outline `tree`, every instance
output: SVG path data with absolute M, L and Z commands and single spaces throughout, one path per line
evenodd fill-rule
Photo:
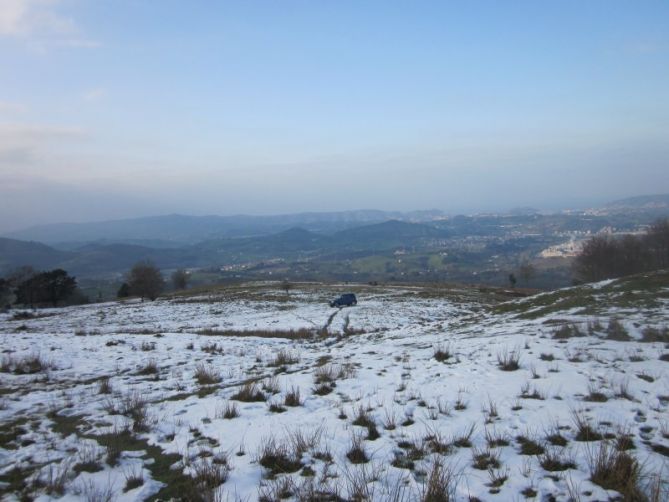
M 13 270 L 7 274 L 5 278 L 10 288 L 16 288 L 22 283 L 28 279 L 36 275 L 37 271 L 31 266 L 22 266 Z
M 153 302 L 164 288 L 164 280 L 159 269 L 149 260 L 136 263 L 129 272 L 127 279 L 130 294 L 140 296 L 142 301 L 147 297 Z
M 9 281 L 3 278 L 0 278 L 0 311 L 11 304 L 12 293 L 12 289 L 10 286 Z
M 39 273 L 23 281 L 16 289 L 16 303 L 27 304 L 34 308 L 36 304 L 50 303 L 54 307 L 72 295 L 77 287 L 76 279 L 68 274 L 64 269 L 55 269 L 50 271 Z
M 126 298 L 130 296 L 130 290 L 129 286 L 127 282 L 123 282 L 118 291 L 117 292 L 117 298 L 121 299 Z
M 517 280 L 514 274 L 512 273 L 510 273 L 508 277 L 511 288 L 515 288 L 515 286 L 517 282 Z
M 171 278 L 173 286 L 175 290 L 182 290 L 186 289 L 188 282 L 189 278 L 187 270 L 182 269 L 178 269 L 172 273 Z
M 649 229 L 645 240 L 646 242 L 655 268 L 665 268 L 669 267 L 669 218 L 657 220 Z

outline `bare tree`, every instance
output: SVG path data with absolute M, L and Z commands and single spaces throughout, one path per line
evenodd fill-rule
M 130 271 L 127 278 L 130 294 L 140 296 L 142 301 L 146 298 L 154 301 L 164 288 L 164 280 L 158 268 L 150 261 L 142 261 L 135 264 Z
M 646 240 L 652 260 L 653 260 L 655 268 L 665 268 L 669 267 L 669 218 L 668 218 L 658 220 L 649 228 Z
M 175 290 L 183 290 L 187 288 L 189 277 L 188 272 L 184 269 L 178 269 L 172 273 L 171 278 L 173 286 Z

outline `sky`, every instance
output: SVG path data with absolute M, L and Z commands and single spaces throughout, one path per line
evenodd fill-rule
M 372 208 L 389 210 L 440 209 L 457 214 L 501 210 L 522 206 L 550 209 L 587 206 L 633 195 L 669 192 L 669 4 L 666 0 L 392 1 L 44 0 L 0 0 L 0 232 L 46 223 L 91 221 L 163 214 L 268 214 Z

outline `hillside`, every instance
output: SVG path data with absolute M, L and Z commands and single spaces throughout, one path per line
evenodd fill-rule
M 314 232 L 328 233 L 373 222 L 379 222 L 392 218 L 433 217 L 435 212 L 409 213 L 404 217 L 401 213 L 372 210 L 361 210 L 327 213 L 304 213 L 268 216 L 237 215 L 229 216 L 193 216 L 176 214 L 151 217 L 84 223 L 69 223 L 42 225 L 9 233 L 6 237 L 23 240 L 33 240 L 51 244 L 73 242 L 90 242 L 104 240 L 138 244 L 151 240 L 186 245 L 214 239 L 256 236 L 274 234 L 296 227 L 301 227 Z
M 645 210 L 654 210 L 652 209 L 666 210 L 669 206 L 669 194 L 657 194 L 653 195 L 648 195 L 631 197 L 614 201 L 604 206 L 609 209 L 615 209 L 620 210 L 624 209 Z
M 607 500 L 622 494 L 626 500 L 667 500 L 669 487 L 665 469 L 669 450 L 669 377 L 667 272 L 561 290 L 556 297 L 543 295 L 500 303 L 502 291 L 469 288 L 336 286 L 300 283 L 288 295 L 274 283 L 251 283 L 168 297 L 144 304 L 136 301 L 44 310 L 36 316 L 0 314 L 0 336 L 6 352 L 2 362 L 0 422 L 0 497 L 46 497 L 57 488 L 69 500 L 100 494 L 123 501 L 166 500 L 176 496 L 190 500 L 360 500 L 361 494 L 372 500 L 425 501 L 426 490 L 438 490 L 443 500 Z M 348 290 L 357 293 L 358 306 L 337 311 L 328 307 L 327 301 Z M 595 306 L 579 305 L 585 294 L 596 296 Z M 49 351 L 40 353 L 47 335 Z
M 60 251 L 41 243 L 35 242 L 26 242 L 13 239 L 4 238 L 0 238 L 0 275 L 3 273 L 21 266 L 30 265 L 37 269 L 54 268 L 65 261 L 71 259 L 73 255 L 71 253 Z

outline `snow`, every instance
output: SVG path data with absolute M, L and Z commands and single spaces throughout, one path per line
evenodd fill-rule
M 602 333 L 563 340 L 552 339 L 555 318 L 584 326 L 597 319 L 605 326 L 609 319 L 579 316 L 576 310 L 530 321 L 493 313 L 468 293 L 421 295 L 417 288 L 371 288 L 357 292 L 358 307 L 343 309 L 334 317 L 327 337 L 311 340 L 203 335 L 200 330 L 258 330 L 321 329 L 333 311 L 326 303 L 342 289 L 311 284 L 285 294 L 271 285 L 252 285 L 227 291 L 146 302 L 108 303 L 39 311 L 44 317 L 12 321 L 11 313 L 0 315 L 0 336 L 5 362 L 37 354 L 54 368 L 29 375 L 0 372 L 0 422 L 4 426 L 26 419 L 18 439 L 0 445 L 0 479 L 18 465 L 44 481 L 55 468 L 67 471 L 62 500 L 88 500 L 92 490 L 107 491 L 118 501 L 145 500 L 165 485 L 151 476 L 153 457 L 144 450 L 124 451 L 117 465 L 108 465 L 106 450 L 95 438 L 133 424 L 132 418 L 111 413 L 110 405 L 134 394 L 147 402 L 147 429 L 133 433 L 138 438 L 182 459 L 174 467 L 192 475 L 198 464 L 227 453 L 230 470 L 227 480 L 215 490 L 218 500 L 257 500 L 260 493 L 278 482 L 258 463 L 259 451 L 274 439 L 280 443 L 298 432 L 307 435 L 319 433 L 317 444 L 300 458 L 315 471 L 314 482 L 338 486 L 341 497 L 349 497 L 356 478 L 366 471 L 373 500 L 388 500 L 393 487 L 404 486 L 407 498 L 416 500 L 424 487 L 425 475 L 439 454 L 425 453 L 412 470 L 391 466 L 404 441 L 419 443 L 435 432 L 448 443 L 474 425 L 473 448 L 452 446 L 442 460 L 456 473 L 455 500 L 481 499 L 522 500 L 521 492 L 532 485 L 539 501 L 551 494 L 558 500 L 568 500 L 572 489 L 581 493 L 581 500 L 602 500 L 613 494 L 589 481 L 588 458 L 601 442 L 575 441 L 574 413 L 581 413 L 602 433 L 630 432 L 637 448 L 633 452 L 648 472 L 666 474 L 666 456 L 652 450 L 652 445 L 669 448 L 669 363 L 658 359 L 666 350 L 662 343 L 621 342 L 604 339 Z M 561 472 L 544 471 L 537 456 L 521 455 L 516 437 L 522 434 L 573 459 L 577 467 Z M 509 445 L 491 449 L 499 454 L 499 474 L 509 477 L 492 496 L 489 471 L 472 468 L 472 453 L 486 449 L 486 433 L 508 438 Z M 353 435 L 366 435 L 366 428 L 352 424 L 361 406 L 375 422 L 381 437 L 363 442 L 372 461 L 354 466 L 346 457 Z M 636 339 L 645 326 L 667 327 L 666 304 L 653 311 L 627 312 L 621 320 Z M 275 378 L 280 390 L 265 403 L 229 400 L 249 378 L 262 385 Z M 329 365 L 350 370 L 327 395 L 315 395 L 314 372 Z M 201 392 L 194 375 L 199 364 L 218 372 L 221 380 L 209 393 Z M 280 413 L 269 412 L 268 403 L 282 403 L 288 389 L 299 388 L 303 404 Z M 506 351 L 520 353 L 520 370 L 501 371 L 497 357 Z M 60 434 L 53 417 L 77 417 L 74 434 Z M 545 435 L 558 426 L 569 442 L 565 448 L 546 444 Z M 300 358 L 282 370 L 270 364 L 283 349 Z M 144 485 L 124 493 L 128 473 L 143 472 Z M 76 473 L 74 465 L 91 456 L 102 470 Z M 220 416 L 227 403 L 235 401 L 240 416 L 229 420 Z M 297 486 L 312 479 L 298 473 L 277 475 L 277 480 L 292 478 Z M 606 394 L 607 402 L 593 402 L 584 399 L 594 388 Z M 452 356 L 442 363 L 433 358 L 436 348 L 448 349 Z M 545 399 L 519 398 L 524 386 L 541 394 Z M 113 394 L 99 394 L 101 377 L 108 377 Z M 158 374 L 139 375 L 150 360 L 158 366 Z M 59 498 L 36 487 L 37 501 Z M 398 427 L 388 431 L 383 424 L 394 415 Z M 615 397 L 622 385 L 633 399 Z M 207 353 L 202 348 L 215 343 L 221 350 Z M 18 491 L 6 494 L 6 500 L 19 500 Z M 466 403 L 466 409 L 454 410 L 458 400 Z M 323 460 L 325 450 L 330 451 L 333 461 Z M 356 334 L 343 335 L 346 326 Z M 401 425 L 410 416 L 414 424 Z

